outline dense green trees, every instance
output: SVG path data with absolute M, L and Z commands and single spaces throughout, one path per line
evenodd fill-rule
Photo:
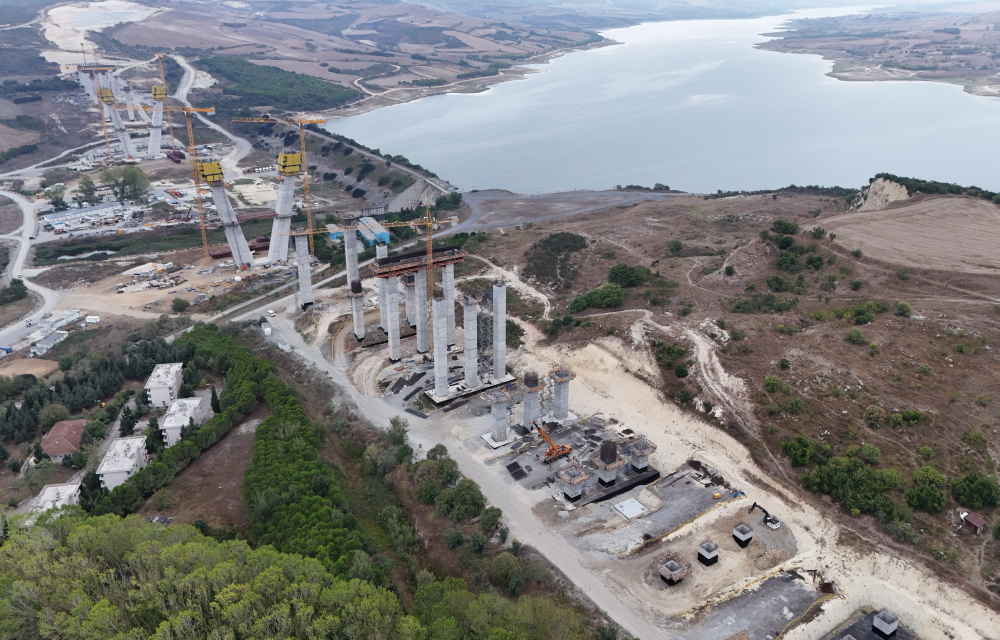
M 932 513 L 940 511 L 945 507 L 946 495 L 941 488 L 945 480 L 944 476 L 935 467 L 925 466 L 916 470 L 913 477 L 914 486 L 905 492 L 905 500 L 910 507 Z
M 959 504 L 970 508 L 977 509 L 985 506 L 996 507 L 1000 502 L 1000 490 L 995 479 L 989 476 L 984 476 L 972 471 L 952 481 L 952 495 Z
M 61 518 L 43 517 L 34 528 L 15 528 L 0 551 L 0 574 L 5 578 L 0 589 L 0 638 L 60 637 L 87 640 L 158 638 L 332 638 L 416 640 L 426 638 L 419 621 L 404 614 L 395 594 L 360 580 L 338 581 L 318 561 L 297 555 L 280 553 L 269 547 L 252 550 L 245 541 L 217 542 L 184 525 L 154 526 L 137 517 L 123 519 L 113 516 L 85 518 L 78 514 Z
M 574 299 L 569 308 L 571 313 L 579 313 L 590 307 L 597 308 L 604 308 L 620 306 L 624 302 L 625 290 L 621 285 L 610 282 L 601 287 Z
M 314 111 L 332 108 L 350 101 L 359 96 L 356 91 L 309 76 L 265 65 L 258 65 L 243 59 L 232 56 L 217 56 L 202 59 L 198 65 L 214 76 L 223 78 L 230 83 L 223 87 L 223 98 L 219 108 L 237 108 L 259 106 L 275 106 L 296 110 Z
M 132 165 L 127 165 L 123 167 L 113 166 L 100 172 L 100 179 L 103 184 L 111 189 L 117 199 L 122 200 L 133 200 L 145 195 L 148 190 L 150 183 L 148 176 L 139 167 Z
M 637 286 L 643 283 L 645 279 L 650 272 L 648 268 L 640 265 L 634 266 L 630 266 L 620 263 L 612 267 L 609 272 L 608 278 L 608 282 L 616 284 L 626 288 Z
M 176 361 L 184 359 L 186 349 L 177 343 L 169 345 L 162 341 L 142 341 L 125 349 L 123 355 L 117 356 L 106 354 L 87 358 L 86 365 L 74 374 L 67 373 L 62 380 L 50 386 L 36 381 L 34 376 L 20 376 L 7 384 L 0 378 L 0 398 L 6 399 L 23 392 L 20 407 L 10 402 L 0 409 L 0 435 L 11 438 L 18 443 L 27 441 L 38 435 L 39 422 L 43 409 L 50 404 L 60 404 L 73 414 L 117 393 L 122 387 L 126 378 L 135 380 L 146 379 L 157 363 Z M 116 417 L 107 414 L 110 406 L 96 416 L 107 424 Z

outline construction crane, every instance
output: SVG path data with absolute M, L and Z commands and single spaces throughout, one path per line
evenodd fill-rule
M 188 152 L 192 167 L 196 201 L 199 213 L 200 226 L 203 243 L 203 254 L 206 261 L 210 260 L 207 240 L 206 223 L 203 205 L 200 194 L 201 182 L 196 160 L 195 145 L 192 122 L 193 115 L 199 112 L 208 115 L 214 115 L 215 111 L 214 107 L 207 108 L 179 107 L 169 107 L 164 105 L 162 109 L 169 113 L 180 112 L 185 114 L 189 141 Z M 144 104 L 144 110 L 149 108 Z
M 236 122 L 279 123 L 298 127 L 300 140 L 302 157 L 304 196 L 307 213 L 307 230 L 312 231 L 313 228 L 309 190 L 308 171 L 308 164 L 306 160 L 306 151 L 304 129 L 305 125 L 327 123 L 326 119 L 304 119 L 276 118 L 266 115 L 264 117 L 248 118 L 239 117 L 231 119 Z M 314 241 L 311 233 L 308 238 L 310 256 L 314 254 Z
M 544 453 L 545 458 L 543 464 L 550 464 L 570 454 L 572 450 L 570 446 L 564 444 L 556 445 L 550 438 L 542 427 L 538 427 L 538 432 L 550 447 Z
M 762 506 L 754 502 L 752 506 L 749 508 L 748 513 L 752 513 L 756 509 L 760 509 L 764 514 L 763 524 L 774 530 L 780 528 L 780 522 L 778 518 L 769 514 L 767 510 Z
M 163 62 L 163 54 L 157 54 L 158 59 L 164 98 L 165 100 L 168 87 L 165 77 Z M 171 149 L 175 151 L 175 142 L 173 134 L 173 124 L 172 115 L 168 118 L 169 132 L 170 130 Z M 156 99 L 157 87 L 153 87 L 153 94 L 154 100 Z

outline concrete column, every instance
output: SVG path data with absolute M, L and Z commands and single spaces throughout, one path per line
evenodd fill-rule
M 497 281 L 493 287 L 493 375 L 495 379 L 502 379 L 506 374 L 506 284 L 502 281 Z
M 149 142 L 147 151 L 150 158 L 155 158 L 160 152 L 162 132 L 163 100 L 155 100 L 154 104 L 152 120 L 150 124 L 150 131 Z
M 216 208 L 221 220 L 228 243 L 235 263 L 238 268 L 244 267 L 248 269 L 254 267 L 254 260 L 243 233 L 238 220 L 226 193 L 223 185 L 219 183 L 210 186 Z M 308 250 L 306 246 L 306 267 L 308 270 Z M 300 251 L 296 242 L 296 252 Z M 306 240 L 305 236 L 301 236 L 302 240 Z
M 308 237 L 304 236 L 295 236 L 295 247 L 298 264 L 299 286 L 299 304 L 301 309 L 304 310 L 314 302 L 311 280 L 311 272 L 309 266 Z M 239 238 L 245 243 L 241 231 Z
M 420 269 L 417 273 L 415 279 L 415 295 L 416 331 L 417 353 L 427 353 L 429 349 L 429 334 L 427 300 L 427 273 L 425 269 Z
M 442 275 L 442 281 L 447 321 L 447 333 L 446 338 L 448 347 L 455 344 L 455 305 L 454 264 L 449 264 L 444 267 Z
M 397 276 L 392 276 L 387 279 L 387 300 L 388 298 L 387 328 L 389 347 L 389 358 L 391 362 L 398 362 L 401 358 L 400 339 L 399 316 L 399 303 L 398 280 Z
M 345 230 L 343 236 L 345 251 L 347 270 L 347 280 L 348 284 L 359 279 L 358 255 L 357 242 L 357 232 L 353 230 Z
M 104 104 L 105 115 L 111 120 L 113 128 L 122 146 L 125 153 L 128 158 L 136 158 L 138 155 L 138 151 L 127 130 L 118 110 L 111 105 Z
M 478 305 L 473 299 L 467 299 L 462 301 L 464 322 L 464 354 L 465 384 L 469 389 L 479 386 L 478 369 L 478 350 L 477 327 Z
M 556 381 L 554 384 L 553 397 L 553 415 L 558 419 L 566 419 L 568 415 L 569 382 Z
M 508 425 L 507 412 L 507 404 L 506 399 L 499 399 L 499 395 L 495 398 L 491 397 L 491 436 L 495 442 L 502 442 L 507 440 L 507 429 Z
M 405 314 L 407 323 L 412 327 L 416 325 L 415 318 L 415 276 L 412 274 L 406 274 L 403 278 L 403 282 L 405 290 Z
M 435 298 L 432 303 L 434 331 L 434 360 L 435 392 L 438 397 L 442 398 L 448 395 L 448 349 L 445 341 L 447 330 L 447 315 L 444 299 Z
M 350 284 L 351 289 L 348 295 L 351 301 L 354 334 L 359 342 L 363 340 L 366 335 L 363 305 L 364 301 L 364 293 L 360 282 L 356 280 Z
M 387 322 L 388 302 L 387 298 L 388 284 L 386 278 L 377 278 L 378 290 L 379 312 L 379 327 L 386 332 Z M 387 257 L 387 245 L 380 243 L 376 245 L 376 259 L 380 260 Z
M 540 413 L 539 390 L 526 390 L 523 395 L 522 410 L 523 410 L 522 425 L 526 428 L 530 428 L 531 423 L 539 418 Z
M 279 185 L 275 207 L 277 215 L 272 222 L 272 229 L 267 261 L 273 263 L 288 261 L 289 232 L 292 215 L 292 205 L 294 197 L 295 181 L 293 176 L 285 176 Z

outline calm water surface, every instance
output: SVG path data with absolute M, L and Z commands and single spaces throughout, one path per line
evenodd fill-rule
M 718 189 L 763 189 L 795 184 L 861 186 L 878 171 L 999 189 L 1000 100 L 968 95 L 957 86 L 926 82 L 843 82 L 825 76 L 833 64 L 818 57 L 758 51 L 751 46 L 783 23 L 787 16 L 748 20 L 655 23 L 608 31 L 602 34 L 623 44 L 562 56 L 526 79 L 499 84 L 482 93 L 440 95 L 328 123 L 328 128 L 390 153 L 404 155 L 464 189 L 501 188 L 523 193 L 610 188 L 617 184 L 666 185 L 691 192 L 713 192 Z M 798 13 L 812 16 L 840 14 L 844 9 Z

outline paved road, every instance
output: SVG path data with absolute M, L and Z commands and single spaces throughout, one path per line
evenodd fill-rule
M 220 160 L 226 179 L 233 180 L 240 178 L 242 174 L 236 165 L 251 152 L 252 146 L 250 142 L 231 133 L 226 129 L 205 117 L 201 113 L 196 113 L 196 117 L 203 123 L 228 138 L 234 146 L 233 150 Z M 184 74 L 176 92 L 173 97 L 189 107 L 193 107 L 187 97 L 196 76 L 196 71 L 181 55 L 174 55 L 176 60 L 184 70 Z
M 488 469 L 473 457 L 452 433 L 451 425 L 459 423 L 460 418 L 433 415 L 427 420 L 410 417 L 410 443 L 421 445 L 425 451 L 443 441 L 464 474 L 478 483 L 486 497 L 504 512 L 504 521 L 510 528 L 513 537 L 529 542 L 561 571 L 599 607 L 617 623 L 635 637 L 650 639 L 662 636 L 662 632 L 647 623 L 644 617 L 631 610 L 630 603 L 593 576 L 585 564 L 581 551 L 566 543 L 537 519 L 528 505 L 511 492 L 494 470 Z M 345 355 L 332 364 L 317 347 L 307 344 L 283 313 L 269 320 L 273 330 L 272 338 L 280 336 L 291 346 L 292 350 L 318 370 L 329 375 L 334 384 L 349 396 L 357 411 L 373 425 L 386 427 L 392 417 L 400 414 L 400 410 L 377 398 L 365 397 L 359 393 L 347 376 L 349 364 Z
M 0 238 L 18 243 L 17 253 L 8 267 L 13 278 L 22 274 L 24 265 L 30 246 L 29 237 L 34 234 L 37 223 L 34 211 L 34 205 L 19 194 L 0 190 L 0 194 L 14 201 L 22 211 L 22 226 L 17 230 Z M 41 298 L 43 305 L 28 317 L 39 321 L 43 314 L 54 309 L 59 302 L 60 296 L 57 292 L 25 280 L 26 287 Z M 0 344 L 11 345 L 35 330 L 29 329 L 24 322 L 16 322 L 0 331 Z

